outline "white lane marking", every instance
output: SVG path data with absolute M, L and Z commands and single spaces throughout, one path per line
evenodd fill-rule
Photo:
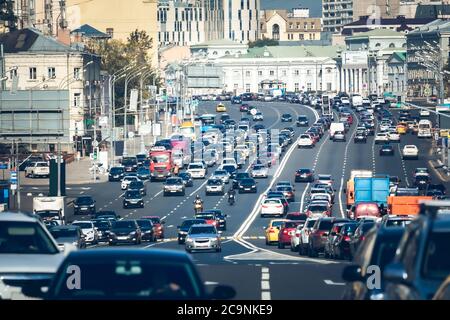
M 271 300 L 271 296 L 270 292 L 267 292 L 265 291 L 261 293 L 261 300 L 262 300 L 266 301 Z
M 268 280 L 266 281 L 270 280 L 270 274 L 268 273 L 263 273 L 262 276 L 262 280 Z
M 409 186 L 409 181 L 407 173 L 405 160 L 404 160 L 402 156 L 402 152 L 400 146 L 400 144 L 398 144 L 398 151 L 400 156 L 402 168 L 403 174 L 405 178 L 406 185 Z
M 28 198 L 29 197 L 32 196 L 32 193 L 27 193 Z
M 261 280 L 261 286 L 262 290 L 270 290 L 270 282 L 268 281 L 263 280 L 262 282 Z
M 261 270 L 261 299 L 264 300 L 269 300 L 271 299 L 270 288 L 270 280 L 269 282 L 270 277 L 269 268 L 265 267 L 262 267 Z
M 81 191 L 80 194 L 84 194 L 84 191 Z
M 205 280 L 204 285 L 209 286 L 217 285 L 219 284 L 218 282 L 206 281 Z M 207 266 L 209 265 L 205 265 L 197 264 L 197 266 Z
M 163 220 L 164 220 L 168 217 L 166 216 L 165 216 L 160 219 Z
M 343 286 L 346 284 L 344 283 L 340 283 L 334 282 L 331 280 L 324 280 L 325 284 L 335 286 Z

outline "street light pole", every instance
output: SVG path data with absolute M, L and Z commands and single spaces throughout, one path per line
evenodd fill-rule
M 123 157 L 128 155 L 127 146 L 128 135 L 127 110 L 128 106 L 127 105 L 127 100 L 128 82 L 137 77 L 141 75 L 142 72 L 140 72 L 136 74 L 132 74 L 127 77 L 126 76 L 125 83 L 124 102 L 124 142 Z

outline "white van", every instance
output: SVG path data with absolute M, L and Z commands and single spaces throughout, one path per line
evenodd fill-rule
M 332 140 L 334 136 L 335 132 L 342 131 L 340 132 L 345 132 L 345 128 L 344 123 L 331 123 L 330 130 L 330 140 Z
M 361 95 L 353 95 L 352 98 L 352 104 L 353 108 L 355 108 L 359 106 L 363 106 L 363 99 Z

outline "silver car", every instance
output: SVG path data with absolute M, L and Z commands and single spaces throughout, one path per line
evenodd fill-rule
M 209 179 L 207 182 L 205 191 L 206 195 L 215 194 L 217 194 L 224 195 L 225 191 L 225 189 L 223 181 L 220 179 Z
M 253 166 L 251 173 L 251 177 L 254 178 L 268 178 L 268 168 L 265 166 L 261 164 L 256 164 L 258 165 Z
M 346 139 L 345 134 L 343 131 L 339 131 L 335 132 L 335 133 L 333 137 L 333 141 L 344 141 L 345 143 Z
M 196 250 L 209 250 L 219 252 L 221 252 L 221 239 L 219 234 L 215 226 L 206 224 L 202 224 L 200 225 L 193 225 L 190 229 L 186 238 L 185 246 L 185 250 L 189 253 Z
M 217 170 L 213 172 L 212 178 L 216 179 L 220 179 L 224 182 L 222 183 L 228 184 L 230 179 L 230 174 L 225 170 Z

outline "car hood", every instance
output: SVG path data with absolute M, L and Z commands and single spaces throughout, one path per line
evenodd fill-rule
M 193 239 L 204 238 L 215 238 L 219 236 L 217 235 L 208 234 L 204 233 L 206 234 L 201 234 L 189 235 L 189 237 Z
M 114 233 L 130 233 L 136 230 L 132 229 L 126 228 L 118 228 L 116 229 L 112 229 L 111 232 Z
M 64 252 L 54 254 L 0 254 L 0 274 L 3 273 L 56 273 L 57 270 L 64 258 Z

